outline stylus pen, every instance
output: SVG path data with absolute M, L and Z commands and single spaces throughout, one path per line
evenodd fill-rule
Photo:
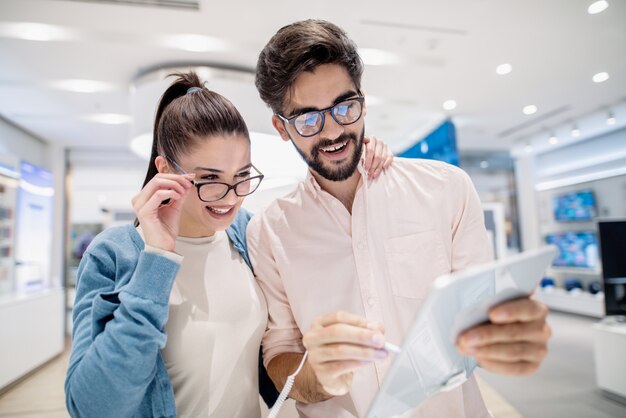
M 397 354 L 401 353 L 401 349 L 397 346 L 391 343 L 387 342 L 385 342 L 383 348 L 385 351 Z

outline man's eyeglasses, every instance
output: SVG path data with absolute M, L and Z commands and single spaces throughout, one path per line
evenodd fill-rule
M 230 190 L 234 190 L 234 192 L 237 196 L 241 197 L 249 195 L 256 191 L 264 177 L 262 173 L 251 164 L 250 168 L 255 171 L 256 175 L 247 178 L 232 185 L 227 183 L 211 181 L 191 181 L 197 189 L 199 199 L 204 202 L 212 202 L 220 200 L 226 196 Z M 167 157 L 164 158 L 173 165 L 180 174 L 187 174 L 175 161 Z
M 315 135 L 322 131 L 325 123 L 325 114 L 329 111 L 332 118 L 340 125 L 349 125 L 354 123 L 360 119 L 362 112 L 364 97 L 360 96 L 354 98 L 348 99 L 338 103 L 330 107 L 316 111 L 307 112 L 288 118 L 282 115 L 276 114 L 280 119 L 293 126 L 300 135 L 304 137 L 310 137 Z

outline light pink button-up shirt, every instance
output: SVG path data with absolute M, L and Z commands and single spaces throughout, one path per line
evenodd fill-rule
M 341 202 L 323 190 L 311 175 L 290 194 L 273 202 L 264 212 L 254 217 L 248 227 L 248 248 L 258 281 L 267 299 L 269 320 L 263 343 L 265 366 L 277 355 L 290 352 L 303 353 L 302 334 L 308 330 L 314 318 L 339 310 L 344 310 L 384 324 L 386 340 L 398 344 L 402 342 L 434 279 L 440 275 L 489 261 L 491 256 L 481 205 L 470 179 L 462 170 L 442 162 L 398 158 L 378 179 L 369 183 L 364 175 L 358 187 L 350 214 Z M 364 416 L 381 385 L 391 360 L 391 355 L 388 359 L 364 366 L 355 372 L 352 388 L 348 394 L 317 403 L 296 405 L 302 416 L 319 418 Z M 489 417 L 476 383 L 473 377 L 460 387 L 425 401 L 410 417 Z

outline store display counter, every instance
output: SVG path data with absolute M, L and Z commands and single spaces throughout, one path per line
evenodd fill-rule
M 607 317 L 603 321 L 593 325 L 594 353 L 597 385 L 602 389 L 605 394 L 614 399 L 626 404 L 626 362 L 624 358 L 626 351 L 626 319 L 623 317 L 621 322 L 614 317 Z
M 4 388 L 61 353 L 64 349 L 64 290 L 60 288 L 22 296 L 11 295 L 0 297 L 0 392 Z

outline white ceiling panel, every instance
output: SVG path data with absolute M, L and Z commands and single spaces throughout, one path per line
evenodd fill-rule
M 608 10 L 593 16 L 586 12 L 591 0 L 513 1 L 484 0 L 398 1 L 317 1 L 314 8 L 302 8 L 289 1 L 258 2 L 237 0 L 226 2 L 200 0 L 198 10 L 128 4 L 124 1 L 0 0 L 0 114 L 49 141 L 72 147 L 128 149 L 132 124 L 112 125 L 89 122 L 84 118 L 96 113 L 130 114 L 130 88 L 137 76 L 150 68 L 180 64 L 208 63 L 253 69 L 260 50 L 278 28 L 296 20 L 315 17 L 328 19 L 343 27 L 361 48 L 377 48 L 396 56 L 398 64 L 380 66 L 366 65 L 363 89 L 372 97 L 367 116 L 368 132 L 388 141 L 398 151 L 438 121 L 449 115 L 457 124 L 460 150 L 507 149 L 527 137 L 583 117 L 588 113 L 610 108 L 626 98 L 626 1 L 611 1 Z M 251 80 L 247 86 L 222 84 L 217 89 L 239 106 L 253 131 L 270 132 L 269 112 L 260 101 Z M 55 82 L 68 79 L 86 79 L 111 83 L 113 90 L 99 93 L 72 93 L 52 87 Z M 494 73 L 497 64 L 512 63 L 513 71 L 504 77 Z M 593 83 L 590 78 L 599 71 L 607 71 L 611 78 L 602 84 Z M 520 110 L 529 103 L 538 106 L 537 114 L 526 116 Z M 446 113 L 441 104 L 451 98 L 458 103 L 457 108 Z M 183 35 L 187 37 L 181 48 L 175 48 L 171 40 Z M 50 41 L 27 40 L 49 36 Z

